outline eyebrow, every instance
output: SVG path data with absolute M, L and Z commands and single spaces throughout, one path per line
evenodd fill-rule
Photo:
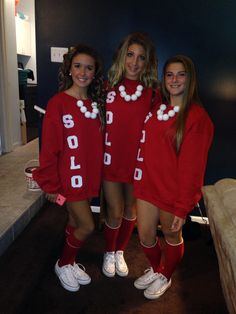
M 129 52 L 134 53 L 136 53 L 132 50 L 129 50 L 128 48 L 127 53 Z M 144 54 L 142 53 L 138 54 L 144 56 L 145 56 L 145 52 Z
M 92 64 L 87 64 L 80 62 L 74 62 L 73 65 L 77 65 L 81 64 L 86 66 L 90 66 L 94 67 L 94 65 Z
M 184 70 L 180 70 L 182 71 L 178 71 L 177 73 L 186 73 L 186 71 Z M 166 73 L 173 73 L 173 71 L 166 71 Z

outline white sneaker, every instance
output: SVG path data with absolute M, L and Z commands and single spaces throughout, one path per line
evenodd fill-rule
M 148 299 L 156 299 L 158 298 L 165 293 L 165 292 L 171 285 L 171 279 L 168 280 L 164 275 L 160 274 L 159 273 L 159 277 L 144 291 L 144 296 Z
M 72 265 L 70 264 L 60 267 L 59 268 L 58 261 L 57 261 L 55 265 L 55 272 L 59 279 L 61 284 L 65 289 L 69 291 L 74 292 L 79 290 L 80 286 L 74 274 L 74 269 Z
M 82 264 L 78 264 L 74 262 L 73 267 L 74 271 L 74 275 L 78 282 L 82 285 L 86 285 L 90 283 L 91 281 L 91 279 L 89 275 L 85 272 L 85 268 Z
M 113 252 L 107 252 L 104 254 L 103 265 L 102 270 L 104 275 L 106 275 L 108 277 L 114 277 L 115 275 L 115 253 Z
M 122 251 L 116 251 L 115 256 L 115 268 L 116 272 L 119 276 L 124 277 L 128 275 L 128 268 L 123 255 L 124 252 Z
M 144 275 L 135 280 L 134 285 L 137 289 L 145 289 L 149 287 L 159 276 L 161 274 L 157 273 L 154 273 L 152 266 L 151 268 L 149 268 L 144 271 Z

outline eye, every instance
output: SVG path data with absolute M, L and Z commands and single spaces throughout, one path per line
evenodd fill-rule
M 141 55 L 139 56 L 140 60 L 145 61 L 146 59 L 147 58 L 143 55 Z
M 180 77 L 185 77 L 187 73 L 185 72 L 179 72 L 178 75 Z
M 87 68 L 89 71 L 93 71 L 94 69 L 94 67 L 92 65 L 88 65 Z
M 174 77 L 173 76 L 173 74 L 169 72 L 168 72 L 164 75 L 168 78 Z
M 78 63 L 74 64 L 75 69 L 76 68 L 79 68 L 80 67 L 80 63 Z
M 132 57 L 133 55 L 133 53 L 131 52 L 127 52 L 127 57 Z

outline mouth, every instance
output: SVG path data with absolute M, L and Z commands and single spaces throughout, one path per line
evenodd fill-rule
M 87 78 L 78 78 L 78 81 L 82 82 L 86 82 L 87 80 Z
M 171 84 L 170 87 L 173 88 L 178 88 L 182 85 L 176 84 Z
M 130 66 L 129 69 L 131 72 L 136 72 L 140 69 L 136 66 L 135 67 Z

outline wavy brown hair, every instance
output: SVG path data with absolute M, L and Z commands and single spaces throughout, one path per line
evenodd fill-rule
M 108 72 L 108 81 L 110 86 L 113 87 L 119 83 L 125 76 L 125 60 L 127 53 L 128 49 L 132 44 L 136 44 L 140 45 L 144 48 L 145 52 L 145 67 L 144 71 L 140 74 L 140 80 L 144 85 L 146 87 L 151 87 L 156 88 L 158 84 L 157 79 L 157 65 L 158 61 L 157 60 L 155 47 L 147 34 L 142 32 L 135 32 L 130 34 L 125 38 L 121 42 L 118 47 L 113 57 L 113 62 L 111 67 Z
M 71 79 L 70 71 L 72 63 L 73 58 L 80 54 L 85 54 L 91 57 L 95 60 L 95 73 L 94 78 L 91 83 L 88 87 L 87 93 L 89 98 L 93 101 L 97 102 L 99 111 L 99 115 L 103 126 L 105 123 L 105 113 L 106 93 L 104 87 L 104 82 L 102 72 L 102 62 L 100 57 L 94 49 L 90 47 L 85 45 L 80 44 L 70 49 L 68 53 L 64 54 L 64 59 L 58 73 L 59 91 L 64 91 L 70 88 L 73 84 L 72 77 Z
M 175 137 L 176 151 L 178 153 L 180 149 L 183 136 L 186 119 L 188 112 L 190 106 L 193 102 L 197 104 L 202 105 L 198 94 L 198 88 L 196 70 L 193 61 L 188 57 L 184 55 L 176 55 L 168 59 L 164 65 L 162 75 L 161 88 L 163 100 L 170 104 L 170 95 L 166 88 L 165 82 L 165 78 L 166 70 L 169 65 L 173 63 L 180 63 L 184 66 L 187 76 L 186 88 L 184 92 L 183 101 L 180 108 L 176 121 L 175 128 L 176 126 L 176 133 Z

